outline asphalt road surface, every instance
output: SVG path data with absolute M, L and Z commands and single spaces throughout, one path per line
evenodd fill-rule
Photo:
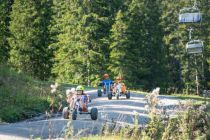
M 81 135 L 96 134 L 100 133 L 102 126 L 105 122 L 111 122 L 115 121 L 120 125 L 132 125 L 134 121 L 134 115 L 138 115 L 139 125 L 142 126 L 146 125 L 148 119 L 148 115 L 145 107 L 146 103 L 145 96 L 141 94 L 137 94 L 133 93 L 131 95 L 131 99 L 126 99 L 125 97 L 121 97 L 118 101 L 114 96 L 112 100 L 108 100 L 107 96 L 103 95 L 101 98 L 96 97 L 96 90 L 89 93 L 93 99 L 91 103 L 90 102 L 90 107 L 96 107 L 99 112 L 98 120 L 95 121 L 91 120 L 90 115 L 78 115 L 77 120 L 71 122 L 73 130 L 75 135 Z M 63 138 L 64 130 L 69 127 L 67 125 L 70 121 L 62 118 L 61 114 L 55 114 L 55 117 L 48 119 L 42 119 L 36 118 L 15 123 L 7 124 L 0 124 L 0 140 L 20 140 L 41 138 L 42 139 L 49 139 L 49 137 L 56 139 Z M 175 112 L 176 107 L 179 103 L 179 100 L 174 97 L 164 96 L 159 97 L 161 103 L 159 106 L 160 110 L 164 105 L 167 109 L 167 113 L 171 115 Z

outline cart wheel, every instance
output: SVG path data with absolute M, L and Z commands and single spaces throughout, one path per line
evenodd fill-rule
M 102 91 L 100 90 L 98 90 L 98 97 L 101 97 L 102 95 Z
M 98 116 L 98 112 L 97 108 L 92 108 L 90 114 L 91 112 L 90 116 L 91 114 L 91 119 L 93 120 L 97 120 Z
M 108 99 L 111 100 L 112 98 L 112 93 L 108 93 Z
M 64 119 L 69 119 L 69 111 L 68 107 L 64 107 L 62 113 Z
M 130 99 L 130 92 L 129 90 L 126 94 L 126 98 L 129 99 Z
M 72 120 L 76 120 L 77 116 L 77 110 L 75 108 L 72 113 Z

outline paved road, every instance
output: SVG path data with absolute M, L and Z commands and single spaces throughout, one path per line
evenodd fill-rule
M 114 100 L 108 100 L 106 96 L 101 97 L 96 99 L 96 92 L 89 93 L 93 98 L 92 102 L 89 106 L 97 107 L 99 111 L 99 117 L 97 121 L 92 121 L 89 115 L 79 115 L 76 121 L 72 121 L 72 123 L 74 134 L 82 133 L 83 134 L 96 134 L 100 132 L 102 124 L 106 121 L 111 122 L 112 120 L 116 121 L 120 124 L 133 124 L 134 118 L 133 120 L 135 114 L 138 114 L 139 125 L 145 125 L 148 119 L 147 111 L 145 109 L 146 102 L 144 98 L 144 95 L 131 93 L 131 99 L 126 99 L 125 97 L 121 97 L 120 100 L 112 99 Z M 49 131 L 53 138 L 58 138 L 62 136 L 62 132 L 67 126 L 68 120 L 63 119 L 59 114 L 58 116 L 47 120 L 36 120 L 34 121 L 28 120 L 16 123 L 0 125 L 0 140 L 4 139 L 5 140 L 20 140 L 29 139 L 29 137 L 46 139 L 49 138 Z M 176 98 L 164 96 L 159 96 L 161 102 L 162 102 L 161 106 L 169 107 L 168 112 L 173 113 L 174 106 L 180 102 Z

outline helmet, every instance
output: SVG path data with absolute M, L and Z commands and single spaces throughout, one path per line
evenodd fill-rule
M 103 74 L 105 75 L 102 77 L 107 78 L 109 77 L 109 74 L 105 73 L 107 74 Z
M 76 87 L 76 91 L 84 91 L 84 87 L 80 85 Z

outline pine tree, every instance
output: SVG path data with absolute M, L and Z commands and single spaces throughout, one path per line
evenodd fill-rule
M 129 60 L 126 57 L 128 51 L 128 38 L 126 33 L 127 31 L 126 19 L 121 10 L 119 10 L 116 15 L 115 23 L 113 25 L 111 31 L 112 32 L 111 37 L 111 41 L 112 39 L 110 46 L 110 51 L 111 49 L 110 56 L 110 63 L 109 68 L 112 73 L 116 76 L 120 75 L 124 77 L 125 79 L 128 78 L 123 76 L 127 76 L 128 71 L 126 70 L 127 68 L 125 65 L 127 60 Z
M 185 45 L 181 42 L 186 42 L 188 37 L 188 34 L 186 34 L 186 31 L 180 28 L 180 25 L 178 22 L 178 18 L 179 10 L 180 9 L 182 8 L 183 4 L 182 2 L 177 2 L 170 0 L 172 1 L 163 1 L 162 4 L 163 13 L 161 18 L 162 20 L 162 26 L 164 26 L 164 36 L 163 40 L 165 44 L 168 67 L 167 65 L 167 71 L 169 71 L 169 81 L 168 81 L 170 89 L 169 92 L 180 92 L 183 88 L 183 84 L 185 80 L 183 76 L 183 70 L 185 67 L 185 60 L 183 63 L 183 58 L 185 54 Z M 181 25 L 181 26 L 185 26 L 186 25 Z
M 143 11 L 145 16 L 146 16 L 143 22 L 143 26 L 142 27 L 144 31 L 143 42 L 142 42 L 144 50 L 143 49 L 144 54 L 142 54 L 143 58 L 145 62 L 147 63 L 143 62 L 143 65 L 145 68 L 149 73 L 145 76 L 145 80 L 148 84 L 147 87 L 152 88 L 159 86 L 163 88 L 167 88 L 167 82 L 168 74 L 166 68 L 166 64 L 165 60 L 166 58 L 164 45 L 162 40 L 163 38 L 163 25 L 162 27 L 160 18 L 162 14 L 160 7 L 160 2 L 159 0 L 151 1 L 153 0 L 148 0 L 144 2 L 145 5 L 145 9 Z M 141 77 L 138 78 L 141 79 Z
M 10 35 L 8 27 L 9 27 L 9 20 L 10 22 L 9 14 L 11 10 L 11 6 L 13 2 L 13 0 L 3 0 L 1 1 L 0 2 L 0 62 L 6 62 L 9 56 L 9 49 L 10 49 L 7 39 L 9 36 Z
M 207 0 L 203 0 L 199 2 L 200 6 L 199 8 L 200 8 L 202 13 L 203 19 L 201 26 L 201 28 L 199 29 L 201 33 L 200 34 L 204 42 L 204 53 L 203 53 L 204 55 L 203 66 L 204 64 L 203 69 L 204 75 L 202 83 L 203 85 L 203 89 L 209 89 L 210 87 L 210 41 L 209 43 L 210 35 L 210 28 L 209 24 L 210 20 L 210 11 L 209 7 L 210 1 Z
M 69 82 L 83 84 L 87 84 L 89 78 L 92 82 L 98 80 L 97 75 L 101 75 L 106 66 L 107 55 L 108 49 L 106 46 L 107 38 L 110 28 L 111 28 L 109 20 L 109 13 L 111 4 L 104 1 L 92 1 L 84 0 L 82 1 L 74 1 L 68 2 L 68 6 L 65 10 L 63 19 L 58 26 L 62 27 L 61 32 L 57 36 L 58 42 L 53 45 L 58 44 L 59 48 L 55 53 L 55 60 L 56 62 L 54 66 L 53 71 L 59 81 L 65 82 Z
M 129 19 L 128 24 L 128 35 L 129 45 L 127 53 L 127 58 L 131 60 L 129 60 L 127 66 L 131 74 L 129 76 L 129 83 L 131 83 L 138 88 L 153 88 L 157 86 L 163 87 L 164 83 L 166 76 L 163 76 L 165 72 L 165 63 L 164 61 L 165 57 L 163 45 L 162 41 L 163 34 L 163 30 L 160 24 L 160 18 L 161 14 L 160 10 L 158 6 L 159 1 L 145 1 L 133 0 L 131 4 L 129 5 L 128 10 L 128 15 Z
M 62 29 L 61 25 L 65 12 L 65 11 L 68 7 L 67 1 L 69 0 L 53 0 L 52 9 L 52 13 L 50 23 L 48 29 L 49 27 L 50 33 L 50 43 L 49 48 L 53 51 L 54 51 L 59 48 L 57 47 L 60 45 L 55 45 L 59 42 L 58 39 L 58 35 L 63 32 L 61 31 Z
M 10 56 L 10 62 L 17 70 L 25 72 L 30 74 L 41 79 L 47 79 L 50 75 L 50 53 L 48 50 L 49 37 L 48 26 L 50 18 L 50 14 L 51 2 L 50 0 L 33 1 L 34 0 L 16 0 L 12 7 L 10 27 L 11 36 L 9 39 L 9 43 L 11 47 Z
M 71 1 L 66 1 L 66 5 L 69 5 L 62 10 L 64 10 L 63 17 L 61 20 L 58 18 L 54 20 L 57 20 L 61 22 L 56 22 L 55 26 L 60 27 L 60 31 L 57 35 L 57 37 L 58 41 L 52 44 L 58 48 L 54 53 L 55 55 L 55 62 L 53 68 L 53 72 L 58 80 L 64 82 L 80 83 L 80 80 L 82 80 L 83 74 L 83 62 L 85 61 L 83 56 L 85 55 L 81 53 L 82 48 L 80 43 L 75 40 L 78 40 L 79 34 L 78 22 L 81 20 L 81 15 L 79 15 L 80 9 L 79 5 L 80 4 L 75 1 L 69 2 Z M 82 55 L 80 58 L 77 56 Z
M 144 1 L 134 0 L 130 3 L 125 0 L 124 7 L 124 12 L 119 11 L 116 17 L 114 25 L 112 27 L 112 35 L 110 38 L 112 39 L 110 47 L 111 51 L 110 56 L 110 65 L 109 69 L 116 75 L 122 75 L 129 86 L 140 88 L 146 88 L 144 89 L 153 88 L 156 86 L 167 86 L 161 81 L 166 81 L 167 75 L 166 77 L 165 60 L 164 62 L 165 56 L 164 49 L 162 40 L 163 36 L 163 27 L 159 24 L 161 23 L 160 18 L 161 14 L 162 14 L 158 6 L 159 1 Z
M 205 82 L 203 74 L 202 61 L 202 55 L 188 55 L 186 49 L 186 43 L 189 41 L 188 36 L 189 33 L 188 30 L 191 26 L 192 27 L 196 30 L 193 31 L 192 38 L 195 39 L 200 39 L 204 40 L 205 43 L 206 41 L 205 37 L 208 36 L 207 30 L 208 26 L 204 20 L 202 22 L 202 24 L 197 23 L 187 24 L 182 24 L 178 23 L 178 19 L 179 11 L 180 10 L 185 7 L 190 7 L 193 5 L 193 1 L 183 1 L 185 0 L 177 2 L 175 1 L 166 1 L 162 2 L 164 13 L 162 16 L 162 22 L 165 30 L 164 33 L 164 40 L 167 50 L 168 72 L 169 70 L 170 78 L 172 80 L 169 81 L 171 89 L 173 89 L 169 92 L 180 92 L 191 93 L 191 94 L 196 92 L 196 79 L 195 81 L 196 74 L 196 70 L 197 68 L 200 85 L 199 84 L 200 88 L 201 89 L 205 87 Z M 199 8 L 202 9 L 203 14 L 204 18 L 203 19 L 207 19 L 209 18 L 205 18 L 207 15 L 205 14 L 207 9 L 204 5 L 208 5 L 203 1 L 199 4 Z M 197 59 L 197 64 L 195 64 L 195 59 Z M 208 67 L 205 63 L 204 67 Z M 207 51 L 205 50 L 204 54 Z M 204 73 L 207 74 L 207 72 Z M 204 76 L 207 77 L 209 76 Z
M 129 57 L 130 61 L 129 60 L 128 65 L 130 73 L 129 77 L 129 82 L 127 83 L 132 83 L 132 87 L 133 86 L 137 88 L 147 88 L 149 84 L 148 80 L 146 79 L 149 74 L 150 76 L 151 72 L 147 66 L 147 58 L 146 58 L 148 55 L 147 51 L 148 49 L 145 43 L 147 42 L 145 36 L 147 32 L 146 24 L 145 20 L 148 19 L 147 15 L 143 13 L 147 12 L 146 11 L 146 6 L 143 1 L 137 0 L 133 0 L 131 4 L 129 5 L 128 10 L 128 15 L 129 19 L 128 24 L 128 33 L 129 45 L 128 52 L 131 53 L 126 56 Z

